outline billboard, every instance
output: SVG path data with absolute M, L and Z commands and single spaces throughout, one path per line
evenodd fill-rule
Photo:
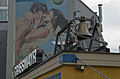
M 56 37 L 57 32 L 61 30 L 67 23 L 68 17 L 68 1 L 66 0 L 16 0 L 16 32 L 15 49 L 15 61 L 17 65 L 20 61 L 21 61 L 32 51 L 36 48 L 37 49 L 43 50 L 45 52 L 50 55 L 54 52 L 54 49 Z

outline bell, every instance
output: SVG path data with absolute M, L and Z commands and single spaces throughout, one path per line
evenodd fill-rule
M 80 40 L 84 40 L 92 37 L 93 36 L 89 33 L 87 25 L 85 22 L 81 22 L 78 24 L 77 35 L 77 39 Z

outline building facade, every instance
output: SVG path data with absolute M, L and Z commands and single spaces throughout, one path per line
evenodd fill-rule
M 6 0 L 1 0 L 0 3 L 0 64 L 1 62 L 0 67 L 0 79 L 6 79 L 6 60 L 7 56 L 6 58 L 7 52 L 7 40 L 8 26 L 8 1 Z
M 99 53 L 91 53 L 83 52 L 85 53 L 79 52 L 63 52 L 59 54 L 45 62 L 40 65 L 36 67 L 35 67 L 28 72 L 23 74 L 24 75 L 19 75 L 18 79 L 20 78 L 21 79 L 119 79 L 120 66 L 119 61 L 120 57 L 119 59 L 120 54 L 110 54 L 103 52 L 103 54 Z M 94 70 L 89 67 L 83 63 L 86 63 L 90 65 Z M 77 57 L 79 60 L 75 61 L 75 58 L 73 57 Z M 82 61 L 79 61 L 80 59 Z M 102 74 L 99 74 L 100 73 Z
M 14 67 L 14 65 L 16 65 L 22 61 L 28 54 L 29 56 L 30 51 L 36 48 L 44 51 L 49 57 L 53 56 L 54 53 L 55 41 L 57 33 L 62 29 L 63 29 L 63 26 L 72 19 L 74 18 L 73 13 L 74 15 L 74 12 L 78 11 L 80 12 L 79 17 L 83 16 L 87 18 L 91 18 L 93 17 L 96 22 L 99 23 L 99 16 L 94 12 L 86 5 L 80 0 L 11 0 L 13 1 L 9 1 L 9 8 L 8 6 L 9 13 L 8 24 L 8 28 L 7 53 L 7 62 L 6 73 L 7 71 L 6 79 L 12 79 L 13 77 L 12 70 Z M 57 27 L 54 26 L 50 27 L 45 26 L 49 19 L 50 21 L 50 16 L 45 16 L 55 11 L 56 12 L 56 16 L 54 16 L 54 21 L 52 17 L 50 22 L 55 23 L 60 23 L 58 24 L 54 24 L 52 25 L 57 25 Z M 101 33 L 101 28 L 102 27 L 98 26 L 94 33 L 96 37 L 97 36 Z M 94 40 L 91 48 L 93 47 L 92 51 L 93 50 L 95 50 L 94 47 L 97 47 L 102 45 Z M 42 21 L 35 23 L 36 20 L 37 21 L 35 17 L 37 17 L 37 16 L 36 15 L 40 13 L 44 13 L 40 15 L 41 17 L 38 17 L 38 18 Z M 90 40 L 86 40 L 85 43 L 86 43 L 85 46 L 88 47 L 89 47 Z M 88 26 L 88 30 L 89 29 L 93 27 L 90 25 L 90 22 L 87 22 Z M 102 34 L 101 37 L 97 38 L 99 40 L 105 41 L 104 40 L 102 36 Z M 63 18 L 56 19 L 56 18 L 60 17 L 59 16 Z M 37 27 L 35 27 L 35 24 L 36 24 L 38 23 Z M 45 30 L 44 32 L 40 33 L 38 33 L 42 31 Z M 65 42 L 63 37 L 62 42 Z M 80 46 L 83 46 L 83 43 L 81 43 Z M 90 31 L 91 35 L 93 31 Z M 30 32 L 34 32 L 36 34 L 34 34 Z M 42 35 L 47 35 L 45 36 L 40 36 Z M 42 25 L 39 25 L 40 22 Z M 28 27 L 26 26 L 28 23 Z M 57 15 L 58 12 L 58 17 Z M 49 18 L 44 18 L 47 17 Z M 49 23 L 48 25 L 50 26 Z M 64 25 L 59 25 L 62 24 Z M 63 36 L 64 37 L 65 33 Z M 39 10 L 40 8 L 40 12 Z M 32 12 L 32 16 L 31 14 Z M 40 18 L 42 17 L 42 19 Z M 45 21 L 46 19 L 47 21 Z M 59 74 L 61 74 L 60 72 Z M 41 12 L 42 11 L 44 12 Z M 53 15 L 52 16 L 53 18 Z M 61 22 L 62 21 L 64 22 Z M 47 31 L 46 29 L 47 28 Z M 48 34 L 45 34 L 46 33 Z M 31 37 L 32 36 L 34 37 Z
M 7 48 L 7 35 L 8 29 L 7 31 L 8 25 L 8 23 L 7 22 L 3 23 L 5 22 L 2 23 L 1 21 L 0 26 L 0 64 L 1 62 L 0 67 L 0 79 L 5 79 L 6 73 L 6 62 Z

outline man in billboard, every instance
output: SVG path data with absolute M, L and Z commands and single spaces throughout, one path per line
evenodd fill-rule
M 43 17 L 44 17 L 48 10 L 46 5 L 41 3 L 35 2 L 31 7 L 29 12 L 25 13 L 25 15 L 23 17 L 19 18 L 16 19 L 16 37 L 15 48 L 15 52 L 16 56 L 15 54 L 17 60 L 19 60 L 18 56 L 19 58 L 19 55 L 20 49 L 25 41 L 25 37 L 32 31 L 34 30 L 32 29 L 35 29 L 39 26 L 41 25 Z

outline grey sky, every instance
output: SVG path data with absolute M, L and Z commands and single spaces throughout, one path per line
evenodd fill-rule
M 98 9 L 97 5 L 101 3 L 103 4 L 103 30 L 104 28 L 103 34 L 105 41 L 107 41 L 109 45 L 107 46 L 110 47 L 112 53 L 113 52 L 118 52 L 118 47 L 120 44 L 120 21 L 119 23 L 120 19 L 120 1 L 118 0 L 81 0 L 84 2 L 94 11 L 96 12 L 97 11 L 98 13 Z

